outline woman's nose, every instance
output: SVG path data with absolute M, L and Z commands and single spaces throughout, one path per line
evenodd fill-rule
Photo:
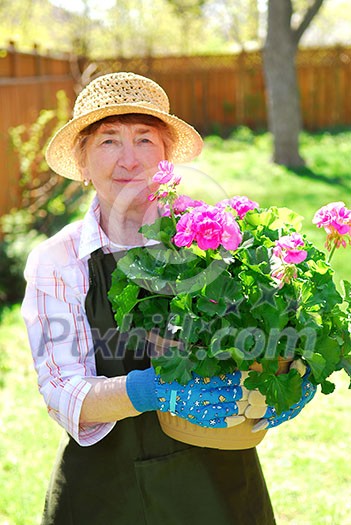
M 118 165 L 128 170 L 129 171 L 133 170 L 138 164 L 138 161 L 133 145 L 129 144 L 124 144 L 121 149 L 120 152 L 118 160 Z

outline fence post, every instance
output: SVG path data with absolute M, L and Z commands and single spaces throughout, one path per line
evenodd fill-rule
M 237 87 L 236 96 L 237 112 L 236 116 L 238 123 L 244 123 L 246 115 L 245 114 L 244 102 L 245 94 L 245 83 L 246 79 L 245 62 L 246 54 L 243 48 L 238 55 L 237 60 Z
M 42 58 L 40 54 L 38 52 L 39 48 L 38 44 L 34 43 L 33 48 L 34 63 L 35 75 L 37 77 L 41 77 L 42 75 Z
M 15 42 L 13 41 L 9 41 L 8 47 L 8 51 L 11 58 L 10 59 L 10 76 L 13 77 L 17 77 L 18 69 L 18 65 L 17 52 L 15 46 Z

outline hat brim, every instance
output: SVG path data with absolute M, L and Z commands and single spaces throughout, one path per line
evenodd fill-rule
M 194 128 L 174 115 L 169 114 L 143 105 L 135 104 L 120 104 L 103 107 L 71 120 L 56 133 L 51 140 L 47 148 L 46 155 L 46 159 L 50 168 L 60 175 L 70 179 L 82 181 L 82 175 L 73 151 L 78 133 L 91 124 L 109 116 L 136 113 L 155 116 L 167 124 L 171 129 L 174 138 L 168 160 L 174 163 L 183 163 L 191 161 L 200 154 L 203 146 L 202 138 Z

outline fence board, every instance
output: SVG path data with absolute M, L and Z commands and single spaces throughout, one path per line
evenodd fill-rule
M 260 51 L 234 55 L 179 57 L 153 57 L 96 61 L 96 75 L 114 71 L 131 71 L 148 76 L 160 84 L 169 95 L 172 112 L 192 124 L 203 134 L 214 130 L 223 131 L 241 125 L 262 129 L 267 126 L 265 91 L 262 67 L 262 57 Z M 75 95 L 70 59 L 62 57 L 44 57 L 36 53 L 17 53 L 13 46 L 6 50 L 0 50 L 0 159 L 2 167 L 0 174 L 1 187 L 8 190 L 0 193 L 0 215 L 7 211 L 18 202 L 18 170 L 9 144 L 8 129 L 13 126 L 33 123 L 41 109 L 54 107 L 56 103 L 56 91 L 63 88 L 72 101 Z M 351 124 L 351 47 L 300 50 L 297 57 L 297 67 L 304 127 L 309 130 Z
M 18 184 L 19 174 L 17 161 L 11 147 L 9 129 L 21 124 L 31 125 L 36 119 L 41 109 L 46 108 L 48 109 L 56 107 L 56 92 L 63 88 L 72 101 L 74 97 L 73 86 L 73 78 L 60 76 L 62 77 L 57 77 L 38 79 L 28 78 L 27 82 L 25 78 L 15 79 L 11 79 L 8 84 L 0 82 L 0 159 L 2 168 L 0 172 L 0 181 L 1 187 L 7 190 L 0 192 L 0 216 L 7 212 L 18 204 L 20 195 L 20 189 Z

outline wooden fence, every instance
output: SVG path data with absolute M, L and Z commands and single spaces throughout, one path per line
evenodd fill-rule
M 158 82 L 169 95 L 172 112 L 195 126 L 200 132 L 223 131 L 243 124 L 255 128 L 265 128 L 267 124 L 265 93 L 261 55 L 258 51 L 236 55 L 213 56 L 145 58 L 96 61 L 94 75 L 115 71 L 133 71 L 150 77 Z M 41 108 L 54 108 L 57 89 L 65 89 L 70 100 L 74 99 L 75 85 L 71 59 L 67 58 L 42 57 L 35 52 L 30 54 L 17 53 L 12 49 L 0 52 L 0 157 L 2 168 L 0 175 L 3 191 L 0 195 L 0 215 L 16 204 L 18 196 L 18 170 L 9 144 L 8 129 L 20 123 L 32 124 Z M 338 126 L 351 125 L 351 48 L 334 48 L 299 50 L 297 63 L 304 127 L 310 130 Z
M 261 52 L 251 52 L 236 55 L 159 58 L 102 61 L 97 63 L 99 72 L 103 73 L 115 70 L 133 71 L 153 78 L 163 86 L 170 98 L 172 112 L 190 122 L 203 133 L 216 129 L 221 130 L 244 124 L 255 129 L 267 127 L 266 102 Z M 300 50 L 297 57 L 297 67 L 304 128 L 310 130 L 351 124 L 351 48 L 333 48 L 309 49 Z
M 20 188 L 18 183 L 19 171 L 17 160 L 12 150 L 9 133 L 9 129 L 20 124 L 30 125 L 36 120 L 40 111 L 45 108 L 50 109 L 56 107 L 56 92 L 61 89 L 65 90 L 70 99 L 74 99 L 74 83 L 69 60 L 50 57 L 43 57 L 34 52 L 30 54 L 18 53 L 11 46 L 9 50 L 0 50 L 0 161 L 1 165 L 0 178 L 2 191 L 0 193 L 0 216 L 9 210 L 19 202 Z

